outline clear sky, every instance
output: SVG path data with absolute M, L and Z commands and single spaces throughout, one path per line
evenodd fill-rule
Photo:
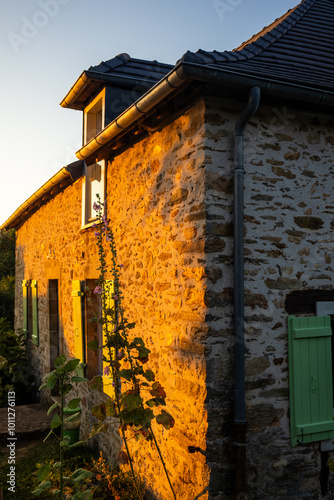
M 152 60 L 174 64 L 188 50 L 232 50 L 297 4 L 298 0 L 163 0 L 1 0 L 0 30 L 1 36 L 0 50 L 2 66 L 0 84 L 1 88 L 0 99 L 1 104 L 0 123 L 1 150 L 0 217 L 0 223 L 4 222 L 16 209 L 63 166 L 76 160 L 75 153 L 81 145 L 82 112 L 64 109 L 58 105 L 83 70 L 124 52 L 133 57 Z

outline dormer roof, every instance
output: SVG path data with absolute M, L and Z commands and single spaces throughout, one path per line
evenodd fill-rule
M 173 67 L 172 65 L 161 63 L 155 60 L 151 61 L 133 58 L 124 52 L 107 61 L 103 61 L 99 65 L 93 66 L 83 72 L 72 87 L 60 104 L 62 107 L 74 109 L 83 110 L 86 106 L 102 89 L 107 84 L 126 89 L 141 88 L 143 93 L 150 89 L 156 83 L 164 77 Z

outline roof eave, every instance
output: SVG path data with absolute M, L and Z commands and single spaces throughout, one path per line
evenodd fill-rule
M 153 79 L 143 78 L 135 78 L 130 76 L 126 76 L 113 74 L 101 73 L 89 70 L 85 70 L 80 76 L 60 104 L 62 107 L 79 110 L 84 110 L 87 103 L 83 103 L 80 98 L 85 90 L 93 83 L 110 84 L 119 87 L 132 89 L 135 87 L 139 87 L 146 85 L 149 87 L 153 86 L 157 81 Z
M 84 162 L 80 160 L 72 163 L 62 168 L 22 204 L 15 211 L 0 227 L 0 231 L 19 227 L 31 214 L 35 205 L 41 206 L 44 203 L 43 198 L 49 196 L 49 200 L 52 196 L 52 190 L 61 185 L 66 179 L 68 184 L 75 181 L 82 176 L 84 163 Z
M 319 88 L 305 85 L 301 83 L 294 83 L 273 78 L 261 77 L 246 73 L 231 70 L 227 68 L 217 68 L 203 65 L 193 62 L 182 61 L 183 73 L 189 79 L 226 86 L 231 86 L 242 89 L 248 89 L 254 86 L 259 86 L 263 94 L 278 97 L 284 97 L 314 104 L 334 106 L 334 92 L 324 88 Z
M 191 81 L 198 81 L 228 87 L 248 90 L 255 86 L 260 87 L 263 95 L 288 98 L 310 103 L 334 107 L 334 92 L 325 90 L 273 79 L 259 77 L 230 70 L 226 68 L 216 68 L 205 66 L 195 62 L 189 62 L 182 59 L 175 68 L 113 121 L 102 131 L 76 152 L 76 156 L 80 159 L 86 159 L 97 154 L 99 149 L 115 139 L 121 134 L 130 129 L 164 99 L 178 89 L 182 85 Z

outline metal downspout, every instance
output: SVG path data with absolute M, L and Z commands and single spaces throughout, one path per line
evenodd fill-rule
M 238 119 L 235 126 L 235 155 L 234 178 L 234 374 L 235 378 L 234 395 L 234 419 L 236 454 L 235 471 L 235 490 L 237 499 L 244 498 L 242 495 L 246 489 L 246 427 L 245 394 L 245 370 L 244 355 L 245 351 L 244 336 L 244 172 L 244 131 L 249 121 L 256 112 L 260 101 L 260 97 L 261 93 L 260 88 L 255 86 L 250 91 L 248 104 Z

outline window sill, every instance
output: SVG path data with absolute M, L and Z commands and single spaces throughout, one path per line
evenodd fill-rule
M 93 220 L 88 223 L 85 224 L 81 226 L 81 231 L 88 230 L 86 229 L 93 228 L 91 227 L 95 224 L 98 225 L 99 223 L 97 218 Z

